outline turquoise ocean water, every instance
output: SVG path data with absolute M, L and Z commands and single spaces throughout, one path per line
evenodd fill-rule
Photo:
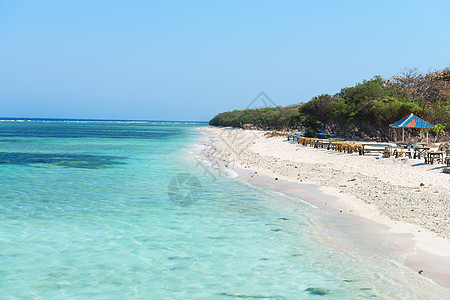
M 318 242 L 314 237 L 320 229 L 314 222 L 314 208 L 296 200 L 251 186 L 225 175 L 211 176 L 188 152 L 202 135 L 197 129 L 206 124 L 154 122 L 4 121 L 0 123 L 0 299 L 12 298 L 189 299 L 413 299 L 434 294 L 433 290 L 424 291 L 420 285 L 434 287 L 400 265 L 381 256 L 372 258 L 354 256 Z M 173 191 L 173 183 L 186 177 L 176 177 L 180 173 L 188 174 L 197 186 Z M 175 198 L 180 195 L 193 195 L 193 205 L 180 205 L 170 200 L 168 190 L 169 185 Z

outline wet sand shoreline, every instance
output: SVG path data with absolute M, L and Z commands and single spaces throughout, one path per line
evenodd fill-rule
M 430 231 L 416 224 L 395 220 L 384 214 L 375 206 L 364 202 L 336 187 L 330 187 L 318 186 L 316 182 L 307 183 L 303 180 L 295 180 L 275 170 L 265 170 L 243 155 L 230 147 L 234 141 L 226 137 L 220 130 L 224 131 L 229 129 L 214 128 L 208 127 L 201 130 L 206 133 L 211 153 L 206 153 L 206 158 L 214 161 L 211 163 L 234 170 L 242 180 L 254 185 L 300 199 L 317 207 L 322 211 L 326 211 L 329 217 L 318 225 L 326 229 L 328 236 L 317 237 L 324 242 L 335 245 L 339 244 L 339 239 L 345 239 L 348 245 L 352 241 L 363 240 L 367 243 L 373 243 L 373 247 L 380 251 L 380 245 L 397 261 L 416 272 L 423 270 L 423 275 L 443 286 L 448 288 L 450 284 L 450 244 L 447 239 L 437 236 L 435 232 Z M 252 155 L 252 151 L 259 151 L 265 140 L 269 140 L 270 143 L 282 143 L 283 139 L 265 139 L 259 132 L 261 145 L 256 145 L 255 141 L 243 150 Z M 297 145 L 290 145 L 296 152 Z M 346 229 L 341 233 L 342 228 Z M 273 163 L 277 163 L 274 158 Z M 442 231 L 446 233 L 446 228 Z M 356 244 L 355 248 L 359 248 Z M 344 249 L 348 251 L 352 249 Z

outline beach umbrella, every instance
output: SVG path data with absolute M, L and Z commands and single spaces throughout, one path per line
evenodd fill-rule
M 395 128 L 402 128 L 402 141 L 404 141 L 404 129 L 406 128 L 410 128 L 427 129 L 434 128 L 435 126 L 430 124 L 412 113 L 410 115 L 388 126 Z M 427 145 L 428 143 L 428 130 L 427 132 Z

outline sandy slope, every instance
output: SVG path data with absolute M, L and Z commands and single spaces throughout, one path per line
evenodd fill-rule
M 443 165 L 427 165 L 420 160 L 385 158 L 375 154 L 362 156 L 355 154 L 347 154 L 321 149 L 316 149 L 294 144 L 281 137 L 267 138 L 263 136 L 264 132 L 238 129 L 208 127 L 204 129 L 211 134 L 211 143 L 216 151 L 209 154 L 210 158 L 217 161 L 229 167 L 246 168 L 257 171 L 259 175 L 267 175 L 296 182 L 315 183 L 325 187 L 337 188 L 342 195 L 349 195 L 349 203 L 352 208 L 357 213 L 375 220 L 389 219 L 414 224 L 427 229 L 438 236 L 448 239 L 450 235 L 450 174 L 442 173 Z

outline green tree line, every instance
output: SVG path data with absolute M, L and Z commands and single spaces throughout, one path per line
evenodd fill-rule
M 351 87 L 346 87 L 334 95 L 323 94 L 315 97 L 306 103 L 284 107 L 273 107 L 232 111 L 218 114 L 210 121 L 210 125 L 221 126 L 244 127 L 246 123 L 257 128 L 273 130 L 288 129 L 300 129 L 318 132 L 322 131 L 344 137 L 352 137 L 382 139 L 386 140 L 392 138 L 394 131 L 389 125 L 412 113 L 417 115 L 432 124 L 439 124 L 446 129 L 450 128 L 450 70 L 446 69 L 425 74 L 421 74 L 417 70 L 413 69 L 386 80 L 376 75 L 372 80 L 366 80 Z

